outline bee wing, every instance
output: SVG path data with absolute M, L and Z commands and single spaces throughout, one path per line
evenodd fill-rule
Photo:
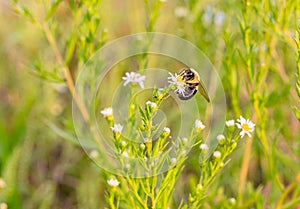
M 200 80 L 198 87 L 198 89 L 200 93 L 207 101 L 208 102 L 210 102 L 210 98 L 209 97 L 206 89 L 202 81 Z
M 187 86 L 184 88 L 184 92 L 183 93 L 175 92 L 178 94 L 178 98 L 182 100 L 187 100 L 191 98 L 196 94 L 197 90 L 197 88 L 192 88 Z

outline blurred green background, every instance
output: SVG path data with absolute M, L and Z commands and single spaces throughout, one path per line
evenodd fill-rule
M 257 124 L 257 133 L 253 140 L 247 181 L 243 195 L 244 208 L 273 208 L 291 185 L 291 189 L 284 197 L 285 208 L 299 208 L 300 154 L 300 126 L 293 109 L 299 108 L 299 98 L 296 91 L 297 69 L 300 65 L 297 56 L 297 45 L 300 16 L 300 0 L 286 1 L 281 0 L 265 1 L 211 1 L 181 0 L 153 1 L 132 0 L 72 1 L 24 1 L 20 2 L 1 0 L 0 5 L 0 159 L 0 176 L 6 184 L 0 190 L 0 202 L 7 203 L 9 209 L 27 208 L 107 208 L 105 201 L 106 180 L 109 174 L 99 168 L 87 157 L 82 148 L 71 142 L 73 131 L 71 109 L 72 98 L 66 83 L 62 64 L 57 58 L 44 28 L 48 28 L 55 39 L 56 45 L 63 58 L 63 63 L 71 70 L 73 78 L 77 76 L 78 70 L 95 51 L 106 43 L 120 37 L 134 33 L 155 31 L 173 34 L 192 42 L 206 54 L 216 69 L 223 72 L 222 79 L 227 99 L 227 119 L 236 118 L 241 114 L 250 117 L 254 115 L 254 120 Z M 230 163 L 218 177 L 209 192 L 207 207 L 222 207 L 222 199 L 239 196 L 238 188 L 245 143 L 240 143 L 240 149 L 234 154 Z M 174 206 L 188 194 L 189 189 L 195 182 L 199 171 L 197 151 L 193 151 L 187 162 L 185 170 L 176 186 L 174 197 Z M 48 124 L 54 124 L 70 134 L 66 137 L 61 137 L 66 133 L 53 130 Z M 123 74 L 117 73 L 108 79 L 119 83 Z

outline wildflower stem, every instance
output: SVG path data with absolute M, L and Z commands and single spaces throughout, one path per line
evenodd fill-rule
M 49 24 L 47 23 L 43 23 L 42 26 L 43 30 L 48 41 L 59 64 L 62 66 L 63 66 L 63 70 L 65 74 L 66 82 L 67 80 L 67 85 L 79 108 L 86 122 L 87 122 L 90 120 L 88 112 L 86 108 L 81 101 L 75 91 L 75 88 L 74 83 L 70 69 L 66 66 L 60 53 L 55 40 L 49 28 Z
M 251 150 L 252 144 L 252 140 L 251 138 L 247 138 L 244 152 L 242 165 L 240 173 L 239 184 L 238 192 L 239 196 L 240 203 L 241 201 L 242 203 L 243 194 L 247 178 L 247 176 L 249 165 Z
M 285 199 L 292 190 L 299 184 L 300 178 L 300 173 L 299 171 L 296 177 L 294 182 L 289 185 L 281 195 L 276 205 L 275 209 L 279 209 L 282 208 L 282 205 Z
M 141 207 L 142 205 L 142 208 L 147 209 L 148 209 L 146 201 L 143 201 L 138 193 L 137 188 L 138 190 L 138 184 L 137 186 L 135 182 L 134 181 L 136 180 L 129 178 L 131 177 L 126 177 L 126 179 L 131 188 L 131 190 L 134 196 L 138 202 Z

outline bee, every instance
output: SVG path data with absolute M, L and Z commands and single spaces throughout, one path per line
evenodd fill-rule
M 207 91 L 202 82 L 199 75 L 194 69 L 190 68 L 183 68 L 179 73 L 177 77 L 176 78 L 177 83 L 182 84 L 176 87 L 178 88 L 175 91 L 175 92 L 181 100 L 187 100 L 191 98 L 199 91 L 202 96 L 208 101 L 206 102 L 210 102 L 209 95 L 208 97 Z

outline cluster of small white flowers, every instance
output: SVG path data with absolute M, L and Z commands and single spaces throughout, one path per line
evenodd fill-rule
M 109 186 L 113 187 L 117 187 L 120 183 L 119 181 L 113 178 L 110 178 L 107 182 Z
M 113 115 L 113 109 L 110 107 L 106 108 L 105 108 L 99 112 L 105 117 L 109 117 Z
M 117 133 L 121 133 L 123 129 L 123 126 L 120 124 L 114 124 L 113 128 L 112 126 L 111 128 L 113 132 Z
M 124 86 L 125 86 L 130 83 L 138 83 L 142 89 L 143 87 L 144 89 L 144 81 L 146 77 L 147 76 L 142 76 L 141 74 L 134 72 L 126 72 L 125 74 L 126 76 L 121 78 L 126 82 L 124 82 Z

